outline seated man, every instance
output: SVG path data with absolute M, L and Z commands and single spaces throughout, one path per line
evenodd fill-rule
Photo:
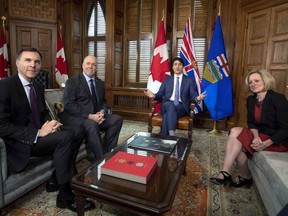
M 178 118 L 189 114 L 190 110 L 190 102 L 199 102 L 205 98 L 206 96 L 205 92 L 197 96 L 196 92 L 194 90 L 195 80 L 183 74 L 184 63 L 182 59 L 176 56 L 172 62 L 172 76 L 167 76 L 164 80 L 160 87 L 159 91 L 155 94 L 148 89 L 144 91 L 145 95 L 152 99 L 158 100 L 163 99 L 162 104 L 161 111 L 163 120 L 162 123 L 162 130 L 161 132 L 162 136 L 171 135 L 169 136 L 174 136 L 175 131 Z
M 105 86 L 103 81 L 96 76 L 97 60 L 95 56 L 88 56 L 84 58 L 82 66 L 83 72 L 76 76 L 69 79 L 66 83 L 63 96 L 64 106 L 63 122 L 72 125 L 80 126 L 85 129 L 86 135 L 86 140 L 90 148 L 94 154 L 96 160 L 102 157 L 106 153 L 112 150 L 117 144 L 123 121 L 120 116 L 107 113 L 109 107 L 106 103 L 105 96 Z M 105 131 L 104 139 L 101 138 L 100 131 Z
M 60 208 L 66 208 L 76 212 L 76 203 L 70 185 L 71 178 L 76 174 L 75 160 L 80 146 L 84 138 L 84 131 L 79 127 L 72 127 L 64 126 L 59 122 L 55 120 L 51 120 L 48 112 L 45 106 L 44 91 L 43 87 L 35 82 L 34 79 L 39 73 L 41 68 L 42 56 L 38 50 L 34 48 L 26 48 L 21 50 L 17 53 L 16 64 L 18 73 L 0 81 L 0 137 L 5 141 L 9 171 L 13 173 L 21 172 L 28 164 L 30 157 L 41 157 L 47 155 L 53 156 L 55 167 L 54 175 L 57 179 L 55 180 L 59 186 L 59 193 L 57 197 L 56 205 Z M 87 200 L 85 204 L 85 210 L 95 208 L 95 204 Z

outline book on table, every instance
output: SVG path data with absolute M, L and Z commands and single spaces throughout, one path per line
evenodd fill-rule
M 144 184 L 147 184 L 148 181 L 152 175 L 157 166 L 157 158 L 139 155 L 135 154 L 131 154 L 126 152 L 119 151 L 101 166 L 101 174 L 109 175 L 111 176 L 128 180 Z
M 171 153 L 174 149 L 178 141 L 178 138 L 170 139 L 166 139 L 155 137 L 141 136 L 141 135 L 137 137 L 135 137 L 137 138 L 130 143 L 129 143 L 128 147 L 133 148 L 145 150 L 158 152 L 167 154 L 171 154 Z

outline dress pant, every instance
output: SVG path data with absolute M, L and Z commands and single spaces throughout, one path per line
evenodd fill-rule
M 86 133 L 86 140 L 88 144 L 89 148 L 90 148 L 94 155 L 96 160 L 101 158 L 105 153 L 110 152 L 115 146 L 116 148 L 121 128 L 122 128 L 123 120 L 120 116 L 112 114 L 109 114 L 105 115 L 105 121 L 99 125 L 99 124 L 89 119 L 85 119 L 80 126 L 84 128 Z M 100 131 L 101 133 L 102 130 L 105 134 L 103 139 L 102 139 Z
M 176 107 L 173 101 L 165 101 L 163 102 L 162 103 L 161 111 L 162 115 L 162 130 L 161 132 L 162 136 L 166 136 L 169 135 L 169 130 L 171 130 L 175 131 L 178 118 L 179 118 L 186 115 L 186 112 L 184 107 L 182 103 L 179 103 Z
M 44 137 L 39 137 L 36 144 L 31 147 L 31 156 L 36 157 L 42 156 L 53 155 L 53 158 L 55 166 L 57 180 L 59 184 L 64 184 L 70 181 L 72 177 L 76 174 L 75 163 L 76 158 L 81 144 L 85 136 L 85 132 L 81 127 L 73 126 L 61 126 L 61 130 L 52 134 L 50 134 Z

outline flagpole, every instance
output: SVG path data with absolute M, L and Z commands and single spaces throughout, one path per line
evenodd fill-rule
M 217 129 L 217 121 L 214 121 L 213 129 L 211 131 L 207 131 L 211 134 L 216 135 L 223 133 Z

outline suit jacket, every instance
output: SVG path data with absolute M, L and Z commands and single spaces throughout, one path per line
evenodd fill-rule
M 30 156 L 30 146 L 33 145 L 39 129 L 34 128 L 32 121 L 32 115 L 30 105 L 23 86 L 17 73 L 11 77 L 0 80 L 0 137 L 5 141 L 9 165 L 13 167 L 13 170 L 20 170 L 24 168 L 27 164 L 29 160 Z M 34 87 L 36 92 L 38 103 L 40 115 L 40 123 L 43 124 L 46 120 L 50 119 L 49 113 L 45 106 L 44 91 L 43 87 L 36 83 L 34 83 Z
M 196 92 L 194 91 L 195 81 L 194 79 L 183 74 L 180 91 L 180 97 L 187 114 L 189 114 L 190 110 L 190 104 L 191 102 L 195 102 L 195 99 L 197 96 Z M 164 80 L 159 89 L 159 90 L 155 95 L 155 99 L 158 100 L 163 98 L 163 102 L 166 101 L 170 100 L 171 97 L 173 92 L 174 82 L 174 75 L 170 76 L 167 76 Z
M 259 133 L 268 134 L 275 145 L 279 145 L 280 143 L 284 143 L 288 148 L 288 104 L 287 100 L 284 95 L 275 92 L 269 89 L 263 101 L 262 106 L 262 111 L 261 115 L 260 122 L 255 122 L 254 117 L 254 111 L 257 100 L 256 95 L 252 95 L 247 98 L 247 123 L 249 128 L 253 129 L 258 129 Z
M 93 113 L 94 108 L 93 101 L 91 96 L 90 89 L 82 72 L 81 74 L 74 77 L 68 79 L 65 86 L 63 98 L 64 102 L 64 122 L 70 122 L 71 125 L 71 121 L 77 121 L 79 126 L 79 121 L 83 121 L 87 119 L 88 115 Z M 95 78 L 95 83 L 97 102 L 97 107 L 98 105 L 97 111 L 103 109 L 107 112 L 109 108 L 106 102 L 105 95 L 105 85 L 103 81 L 96 77 Z M 81 117 L 79 118 L 72 118 L 74 117 Z

